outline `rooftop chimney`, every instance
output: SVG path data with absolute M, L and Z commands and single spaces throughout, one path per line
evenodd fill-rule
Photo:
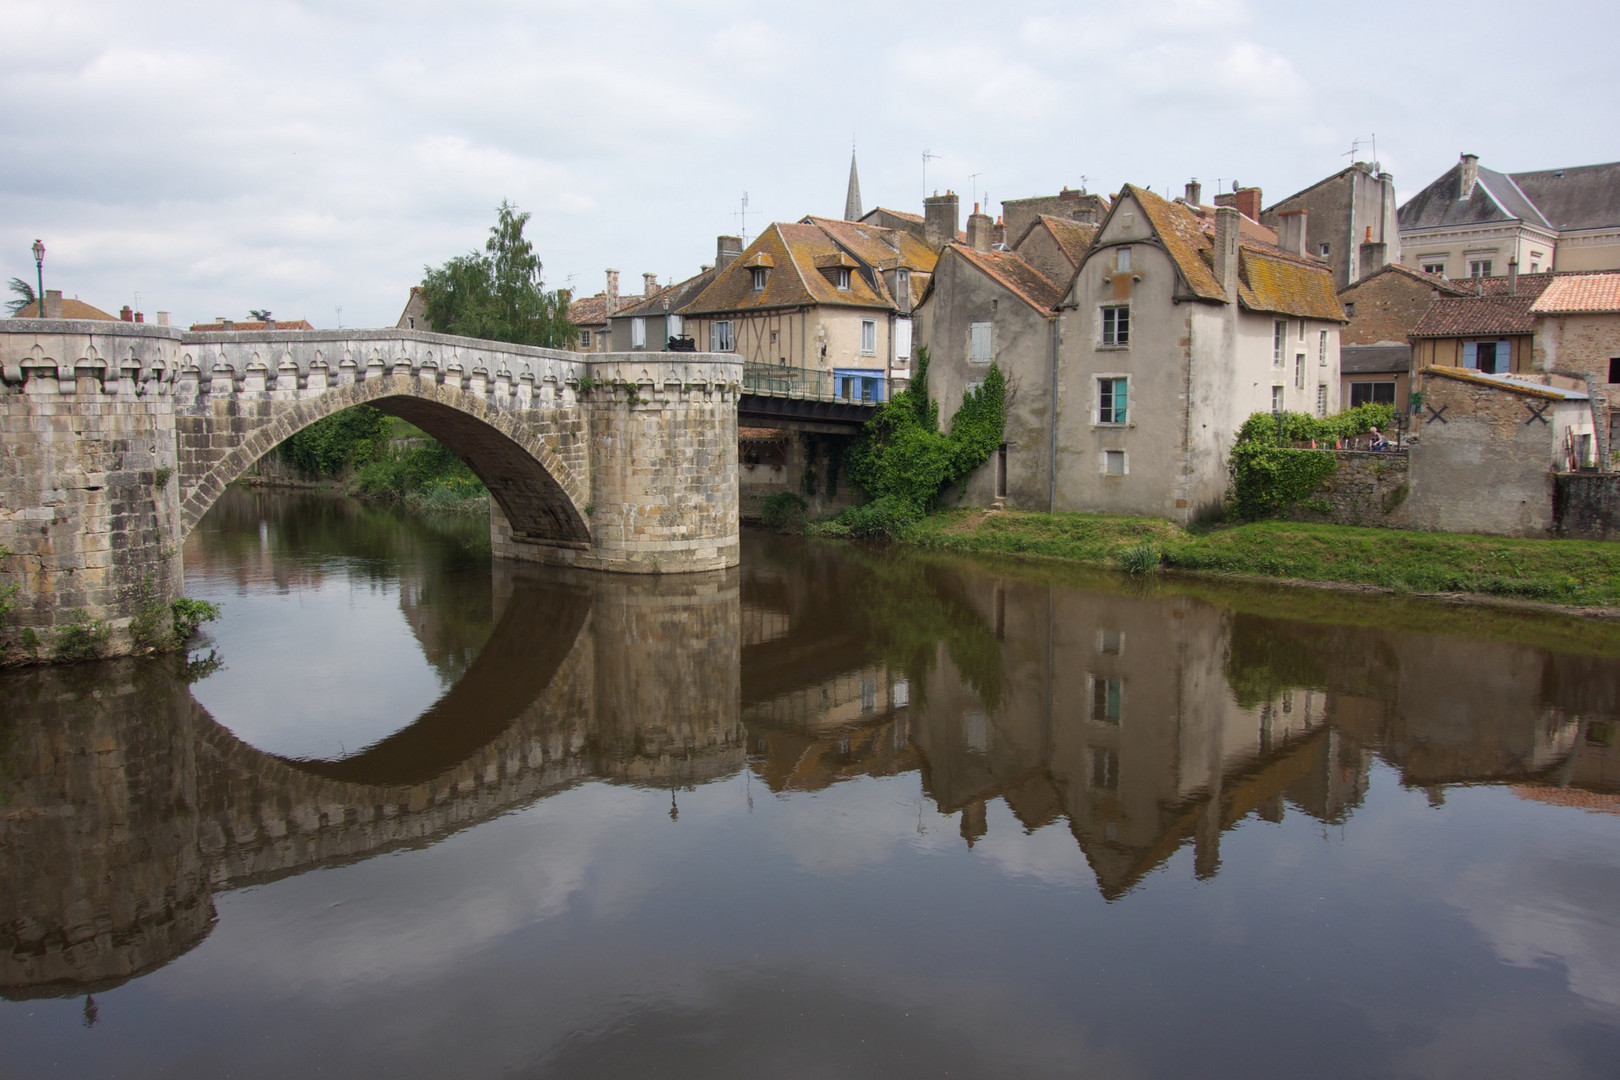
M 120 315 L 121 321 L 129 322 L 133 322 L 133 313 L 132 309 L 129 305 L 125 305 L 121 308 Z
M 644 291 L 644 296 L 650 298 L 660 291 L 658 284 L 657 275 L 654 273 L 643 273 Z
M 1509 295 L 1516 295 L 1519 266 L 1516 255 L 1509 258 L 1508 266 L 1508 287 Z
M 1302 256 L 1306 254 L 1307 211 L 1303 209 L 1281 211 L 1277 216 L 1278 247 L 1293 254 Z
M 723 270 L 741 255 L 743 248 L 740 237 L 722 235 L 717 238 L 717 253 L 714 265 L 716 269 Z
M 62 319 L 62 291 L 49 289 L 45 291 L 44 318 Z
M 924 199 L 925 240 L 930 246 L 939 248 L 958 239 L 959 199 L 955 193 L 948 190 L 946 194 L 928 197 Z
M 606 277 L 605 298 L 606 296 L 605 311 L 606 316 L 610 317 L 616 312 L 619 292 L 619 272 L 615 269 L 608 269 L 605 271 Z
M 234 321 L 227 317 L 220 317 L 219 321 L 221 330 L 226 331 L 234 331 Z
M 1234 181 L 1234 190 L 1229 193 L 1216 193 L 1215 198 L 1216 207 L 1227 206 L 1236 208 L 1240 213 L 1254 221 L 1258 221 L 1261 213 L 1262 190 L 1258 187 L 1242 188 Z
M 993 241 L 993 220 L 987 215 L 980 212 L 979 204 L 975 203 L 973 213 L 967 218 L 967 240 L 969 247 L 976 251 L 985 252 L 990 251 Z
M 267 316 L 264 321 L 264 330 L 273 330 L 277 328 L 277 324 L 273 318 Z
M 133 321 L 138 324 L 144 323 L 144 314 L 138 311 L 134 313 Z
M 1191 206 L 1197 206 L 1201 205 L 1201 184 L 1195 179 L 1188 182 L 1185 186 L 1184 201 Z
M 1212 269 L 1229 303 L 1237 300 L 1237 287 L 1239 254 L 1240 212 L 1232 205 L 1217 206 L 1215 218 L 1212 258 Z
M 1459 199 L 1466 200 L 1470 198 L 1478 178 L 1478 155 L 1463 153 L 1460 158 Z
M 992 246 L 1000 248 L 1006 246 L 1006 235 L 1007 231 L 1005 223 L 1001 217 L 997 217 L 992 230 Z
M 156 324 L 160 326 L 167 326 L 171 325 L 171 312 L 160 311 L 156 313 Z

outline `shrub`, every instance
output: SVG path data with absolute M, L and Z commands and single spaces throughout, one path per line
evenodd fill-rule
M 1282 513 L 1295 503 L 1313 497 L 1336 471 L 1337 459 L 1328 451 L 1285 448 L 1249 442 L 1234 446 L 1229 457 L 1230 498 L 1233 514 L 1246 521 Z
M 279 455 L 309 478 L 336 477 L 351 468 L 360 467 L 386 453 L 391 425 L 389 416 L 370 406 L 357 405 L 314 422 L 286 439 L 278 448 Z
M 783 491 L 774 494 L 765 499 L 761 507 L 761 518 L 766 527 L 781 533 L 799 533 L 804 530 L 808 505 L 805 499 L 796 493 L 788 491 Z
M 858 538 L 897 540 L 904 539 L 922 515 L 907 500 L 891 495 L 886 495 L 861 506 L 851 508 L 840 514 L 837 520 L 847 535 Z
M 174 646 L 181 646 L 194 635 L 202 623 L 217 619 L 220 614 L 220 608 L 217 604 L 185 597 L 181 597 L 171 603 L 173 641 Z
M 102 654 L 110 638 L 110 629 L 103 620 L 89 620 L 84 609 L 74 609 L 70 614 L 69 622 L 58 630 L 56 646 L 56 656 L 58 660 L 71 662 L 96 658 Z
M 1123 569 L 1134 575 L 1156 573 L 1160 566 L 1160 554 L 1157 548 L 1152 542 L 1145 541 L 1126 547 L 1119 552 L 1118 559 Z

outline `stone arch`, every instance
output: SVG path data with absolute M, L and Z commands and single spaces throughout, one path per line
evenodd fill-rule
M 182 535 L 187 536 L 225 489 L 282 441 L 318 420 L 359 404 L 368 404 L 416 424 L 458 455 L 488 488 L 516 535 L 542 542 L 581 547 L 590 540 L 583 509 L 589 499 L 588 486 L 542 439 L 544 432 L 515 412 L 494 407 L 480 395 L 406 376 L 375 376 L 296 401 L 270 401 L 268 415 L 187 489 L 182 500 Z

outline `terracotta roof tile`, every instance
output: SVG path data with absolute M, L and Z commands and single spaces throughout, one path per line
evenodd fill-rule
M 586 328 L 605 326 L 608 319 L 607 297 L 606 292 L 572 301 L 568 308 L 567 316 L 569 321 L 579 327 Z M 649 298 L 641 294 L 619 295 L 613 311 L 614 316 L 621 314 L 642 303 Z
M 75 298 L 62 297 L 61 302 L 61 313 L 59 317 L 63 319 L 85 319 L 103 321 L 120 321 L 118 317 L 103 311 Z M 21 318 L 38 318 L 39 307 L 37 301 L 29 303 L 12 317 Z
M 1241 303 L 1251 311 L 1269 312 L 1327 321 L 1348 322 L 1335 291 L 1331 272 L 1324 266 L 1311 265 L 1276 250 L 1269 251 L 1240 242 L 1239 261 L 1239 291 Z
M 1077 267 L 1095 240 L 1100 228 L 1097 224 L 1084 223 L 1069 219 L 1042 214 L 1037 219 L 1025 233 L 1026 238 L 1035 228 L 1046 228 L 1068 260 Z M 1022 244 L 1024 238 L 1020 238 L 1014 248 Z
M 951 254 L 964 259 L 1043 314 L 1051 313 L 1064 296 L 1065 287 L 1049 279 L 1018 253 L 1003 251 L 981 252 L 960 244 L 951 244 L 947 249 Z
M 274 330 L 304 331 L 316 329 L 306 320 L 278 320 L 274 320 Z M 232 322 L 231 331 L 262 331 L 266 329 L 265 321 L 243 320 Z M 222 332 L 226 329 L 221 322 L 192 324 L 189 329 L 194 332 Z
M 1539 314 L 1586 313 L 1607 313 L 1620 312 L 1620 272 L 1609 272 L 1560 276 L 1550 283 L 1531 307 L 1531 312 Z
M 1437 299 L 1410 333 L 1411 338 L 1442 338 L 1498 334 L 1517 335 L 1531 334 L 1534 329 L 1534 318 L 1530 312 L 1535 296 L 1521 294 L 1510 296 L 1460 297 L 1444 297 Z
M 849 271 L 850 287 L 846 290 L 838 289 L 831 275 L 815 268 L 817 260 L 843 253 L 829 234 L 816 224 L 771 223 L 753 242 L 743 257 L 726 267 L 686 309 L 689 314 L 709 314 L 797 306 L 820 303 L 846 306 L 888 308 L 895 306 L 878 276 L 876 288 L 857 270 Z M 761 292 L 752 290 L 752 273 L 745 263 L 756 251 L 770 255 L 774 265 Z
M 823 230 L 841 247 L 869 267 L 880 269 L 906 268 L 913 271 L 932 272 L 939 253 L 908 230 L 893 229 L 866 223 L 824 218 L 811 215 L 801 219 L 801 224 L 812 224 Z
M 1454 295 L 1467 295 L 1472 291 L 1462 283 L 1437 275 L 1431 274 L 1396 263 L 1388 263 L 1347 286 L 1341 291 L 1341 295 L 1359 287 L 1384 273 L 1394 273 L 1423 283 L 1443 293 Z
M 679 313 L 707 287 L 719 273 L 718 269 L 710 268 L 686 280 L 667 287 L 635 304 L 616 311 L 614 317 L 660 315 L 670 312 Z

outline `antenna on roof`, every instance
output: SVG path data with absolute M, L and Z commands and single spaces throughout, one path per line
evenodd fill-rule
M 977 206 L 978 200 L 976 181 L 979 177 L 983 175 L 983 171 L 970 174 L 970 183 L 974 205 Z
M 744 248 L 746 248 L 748 242 L 746 226 L 746 217 L 748 212 L 749 198 L 748 192 L 744 191 L 741 196 L 739 209 L 735 214 L 739 219 L 739 237 Z
M 928 196 L 927 173 L 927 167 L 929 160 L 938 160 L 941 156 L 932 154 L 930 150 L 925 149 L 922 153 L 923 179 L 923 196 L 925 200 Z
M 342 319 L 342 306 L 335 306 L 334 310 L 337 318 L 337 329 L 341 330 L 343 328 Z
M 1087 190 L 1087 184 L 1092 178 L 1084 174 L 1079 177 L 1080 185 L 1080 190 L 1081 194 L 1086 194 Z

